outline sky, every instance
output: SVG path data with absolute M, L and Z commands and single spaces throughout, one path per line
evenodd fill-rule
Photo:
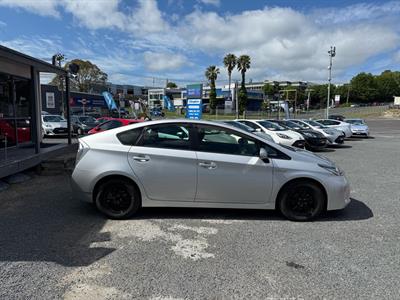
M 119 84 L 164 85 L 167 79 L 181 85 L 205 81 L 204 72 L 209 65 L 216 65 L 221 69 L 217 84 L 226 84 L 228 75 L 221 61 L 228 52 L 238 55 L 246 54 L 251 57 L 251 67 L 246 74 L 246 78 L 253 81 L 272 80 L 308 81 L 321 83 L 327 81 L 329 60 L 328 51 L 332 45 L 336 47 L 336 55 L 333 59 L 332 83 L 344 83 L 360 72 L 369 72 L 376 74 L 388 69 L 399 70 L 400 60 L 400 1 L 301 0 L 157 0 L 0 0 L 0 44 L 50 62 L 53 54 L 60 52 L 66 55 L 68 60 L 78 58 L 91 61 L 107 73 L 111 82 Z M 231 74 L 234 80 L 240 80 L 240 73 L 236 70 Z

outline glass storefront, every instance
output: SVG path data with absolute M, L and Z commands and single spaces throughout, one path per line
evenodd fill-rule
M 32 102 L 30 90 L 31 82 L 30 80 L 2 73 L 0 73 L 0 148 L 8 147 L 12 147 L 32 142 L 32 130 L 31 113 Z

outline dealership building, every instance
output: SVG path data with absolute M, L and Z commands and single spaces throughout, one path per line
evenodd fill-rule
M 40 73 L 51 73 L 62 76 L 67 76 L 67 72 L 63 69 L 48 63 L 0 45 L 0 178 L 17 172 L 33 166 L 39 163 L 46 153 L 55 149 L 41 143 L 41 113 L 42 107 L 40 85 Z M 67 83 L 66 92 L 67 96 L 69 93 L 69 88 Z

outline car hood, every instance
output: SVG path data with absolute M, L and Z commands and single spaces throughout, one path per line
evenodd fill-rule
M 296 149 L 296 151 L 295 155 L 297 160 L 312 162 L 313 162 L 317 164 L 336 165 L 332 161 L 324 156 L 313 153 L 313 152 L 301 149 Z
M 43 124 L 47 125 L 51 125 L 53 127 L 67 127 L 67 123 L 66 121 L 62 121 L 60 122 L 43 122 Z

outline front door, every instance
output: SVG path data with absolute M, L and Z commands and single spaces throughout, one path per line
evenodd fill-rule
M 266 163 L 259 159 L 259 151 L 261 144 L 259 141 L 236 131 L 216 126 L 202 125 L 197 125 L 197 141 L 198 177 L 196 201 L 206 202 L 229 203 L 237 203 L 250 204 L 265 203 L 269 201 L 272 189 L 273 169 L 272 162 Z
M 145 128 L 139 141 L 129 151 L 128 159 L 133 172 L 143 185 L 148 198 L 155 200 L 178 201 L 194 201 L 196 189 L 197 167 L 197 159 L 195 151 L 192 151 L 191 142 L 192 131 L 190 125 L 186 123 L 168 123 L 166 124 L 149 126 Z

